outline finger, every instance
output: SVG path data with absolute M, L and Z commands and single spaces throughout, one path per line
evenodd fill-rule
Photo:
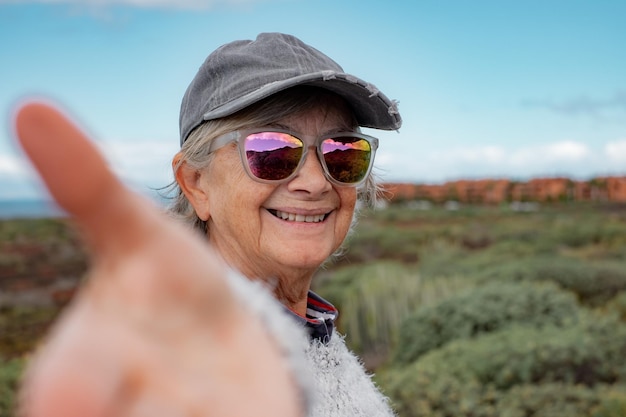
M 94 210 L 110 192 L 116 192 L 121 185 L 110 172 L 105 161 L 85 135 L 58 110 L 48 105 L 36 102 L 24 105 L 16 114 L 16 132 L 23 148 L 41 175 L 49 190 L 58 203 L 71 214 L 79 217 Z
M 188 302 L 195 300 L 200 305 L 206 305 L 209 298 L 214 309 L 226 311 L 231 299 L 223 280 L 224 269 L 205 242 L 169 222 L 150 202 L 127 189 L 114 175 L 97 149 L 69 119 L 53 106 L 35 101 L 20 108 L 16 117 L 16 132 L 22 146 L 39 172 L 54 198 L 75 218 L 92 250 L 93 264 L 92 277 L 102 277 L 104 285 L 114 277 L 133 277 L 124 288 L 131 287 L 130 294 L 145 294 L 144 299 L 162 300 L 166 299 L 176 304 L 178 296 L 185 296 Z M 114 286 L 112 299 L 120 299 L 120 288 Z M 102 293 L 104 287 L 95 286 Z
M 89 244 L 99 251 L 105 251 L 125 244 L 132 244 L 132 239 L 142 234 L 133 232 L 133 228 L 141 227 L 142 223 L 136 221 L 141 215 L 139 198 L 125 188 L 110 170 L 105 160 L 95 147 L 87 138 L 69 119 L 53 106 L 39 102 L 30 102 L 18 109 L 15 121 L 16 133 L 22 147 L 40 174 L 49 191 L 60 206 L 73 216 L 83 229 Z

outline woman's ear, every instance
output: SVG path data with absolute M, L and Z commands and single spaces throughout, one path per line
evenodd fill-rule
M 201 220 L 206 221 L 210 218 L 209 205 L 209 198 L 207 192 L 202 185 L 202 181 L 204 173 L 189 166 L 185 160 L 181 162 L 182 156 L 180 152 L 173 157 L 172 166 L 176 180 L 180 188 L 194 209 L 197 215 Z

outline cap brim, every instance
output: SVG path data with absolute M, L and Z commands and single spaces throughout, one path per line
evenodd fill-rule
M 310 85 L 330 90 L 344 98 L 351 107 L 360 126 L 365 127 L 386 130 L 395 130 L 401 127 L 402 121 L 396 102 L 391 100 L 383 94 L 374 86 L 356 77 L 343 73 L 339 73 L 332 71 L 321 72 L 294 77 L 289 79 L 271 83 L 208 112 L 203 115 L 203 121 L 211 120 L 229 116 L 261 100 L 279 92 L 298 85 Z

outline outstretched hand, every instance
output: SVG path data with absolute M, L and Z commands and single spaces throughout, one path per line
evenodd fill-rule
M 147 200 L 131 192 L 112 174 L 103 158 L 93 145 L 60 111 L 49 105 L 35 102 L 22 106 L 16 114 L 15 129 L 19 141 L 57 202 L 76 221 L 92 254 L 89 278 L 30 364 L 20 396 L 21 411 L 25 417 L 220 416 L 302 416 L 295 386 L 284 359 L 257 319 L 236 301 L 225 280 L 226 269 L 205 241 L 171 221 Z

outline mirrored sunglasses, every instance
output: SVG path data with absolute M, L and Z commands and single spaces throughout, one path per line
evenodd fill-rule
M 305 160 L 309 148 L 302 139 L 296 136 L 291 132 L 283 130 L 276 130 L 258 129 L 234 131 L 218 137 L 211 142 L 209 153 L 213 152 L 231 142 L 237 142 L 243 164 L 247 173 L 252 179 L 265 183 L 274 183 L 285 182 L 295 177 Z M 337 185 L 346 186 L 356 186 L 360 184 L 366 179 L 372 168 L 375 153 L 378 147 L 378 139 L 364 134 L 353 132 L 343 132 L 316 138 L 315 147 L 325 175 L 328 180 Z

